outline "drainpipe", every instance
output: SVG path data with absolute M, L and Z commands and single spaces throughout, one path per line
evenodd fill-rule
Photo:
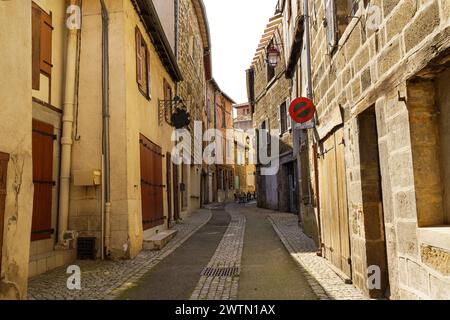
M 103 177 L 104 181 L 103 192 L 103 222 L 104 222 L 102 231 L 103 235 L 102 259 L 110 255 L 110 246 L 111 232 L 110 228 L 111 206 L 110 177 L 110 128 L 109 121 L 110 117 L 109 102 L 109 34 L 109 14 L 106 6 L 104 0 L 100 0 L 102 11 L 102 91 L 103 126 Z
M 311 61 L 311 52 L 310 33 L 309 2 L 308 0 L 304 0 L 304 8 L 305 40 L 306 53 L 307 75 L 307 83 L 308 87 L 307 91 L 307 95 L 309 99 L 313 100 L 314 96 L 313 95 L 312 78 Z
M 307 76 L 307 95 L 310 100 L 314 102 L 314 95 L 312 79 L 311 54 L 310 28 L 310 26 L 309 0 L 304 0 L 304 20 L 305 40 L 306 54 Z M 322 244 L 321 216 L 320 215 L 320 198 L 318 184 L 318 162 L 316 158 L 314 160 L 315 184 L 316 186 L 318 219 L 318 234 L 320 249 L 320 253 L 323 247 Z M 318 148 L 318 141 L 314 141 L 314 145 L 313 147 L 314 153 L 314 157 L 316 157 Z M 317 125 L 319 124 L 317 110 L 314 116 L 314 124 Z
M 66 67 L 65 70 L 66 74 L 65 83 L 62 125 L 61 150 L 60 188 L 59 201 L 58 240 L 60 246 L 66 246 L 64 236 L 68 229 L 69 202 L 70 188 L 71 162 L 73 139 L 74 108 L 75 104 L 75 90 L 77 63 L 78 36 L 79 32 L 77 29 L 69 29 L 67 35 Z M 67 5 L 79 5 L 79 0 L 69 0 Z

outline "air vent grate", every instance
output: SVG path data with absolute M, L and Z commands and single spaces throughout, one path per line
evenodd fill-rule
M 238 276 L 241 270 L 237 267 L 219 268 L 207 267 L 202 271 L 201 276 L 216 277 L 229 277 Z
M 77 240 L 77 259 L 80 260 L 95 260 L 97 255 L 97 242 L 95 237 L 79 237 Z

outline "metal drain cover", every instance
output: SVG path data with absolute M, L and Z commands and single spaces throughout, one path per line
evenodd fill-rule
M 218 268 L 207 267 L 202 271 L 201 276 L 205 276 L 212 277 L 212 276 L 217 277 L 230 277 L 239 275 L 239 273 L 240 269 L 238 267 Z

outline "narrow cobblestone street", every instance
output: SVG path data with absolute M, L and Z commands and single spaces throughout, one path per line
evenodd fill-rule
M 179 231 L 176 237 L 161 251 L 143 251 L 135 260 L 127 261 L 92 262 L 78 261 L 74 264 L 81 268 L 82 290 L 67 290 L 66 282 L 68 277 L 65 266 L 32 279 L 29 284 L 29 299 L 44 300 L 102 299 L 139 300 L 291 300 L 363 299 L 363 295 L 353 286 L 347 284 L 333 272 L 326 260 L 316 255 L 316 249 L 313 241 L 304 235 L 299 228 L 296 216 L 257 208 L 255 204 L 242 205 L 231 203 L 225 205 L 212 206 L 194 214 L 174 227 Z

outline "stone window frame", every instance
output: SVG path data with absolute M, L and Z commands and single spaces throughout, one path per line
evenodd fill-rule
M 414 146 L 413 139 L 414 132 L 417 132 L 418 124 L 414 125 L 414 123 L 411 112 L 418 108 L 421 113 L 427 112 L 432 115 L 432 119 L 433 125 L 427 130 L 433 130 L 437 124 L 441 128 L 441 119 L 437 120 L 436 116 L 442 113 L 441 106 L 436 96 L 439 92 L 437 86 L 436 79 L 443 76 L 444 72 L 450 72 L 448 69 L 443 71 L 440 66 L 448 58 L 444 57 L 436 58 L 434 63 L 421 71 L 414 76 L 407 80 L 406 86 L 407 94 L 408 111 L 410 114 L 410 126 L 411 142 L 414 176 L 416 177 L 417 166 L 421 166 L 414 154 L 421 151 L 413 151 L 418 146 Z M 444 250 L 450 253 L 450 220 L 449 213 L 443 212 L 442 223 L 425 220 L 421 214 L 420 210 L 418 205 L 416 211 L 418 222 L 417 226 L 418 228 L 417 232 L 418 240 L 421 246 L 423 260 L 423 250 Z M 428 80 L 434 87 L 434 96 L 435 110 L 427 109 L 419 106 L 429 104 L 429 100 L 426 104 L 417 99 L 418 95 L 412 95 L 410 90 L 414 90 L 414 85 L 424 85 Z M 439 154 L 439 161 L 441 167 L 442 163 L 441 147 L 439 146 L 437 151 Z M 415 179 L 414 184 L 415 190 L 418 184 Z M 419 77 L 424 74 L 429 76 L 424 78 Z M 419 195 L 416 189 L 416 202 Z M 419 123 L 420 127 L 428 127 L 425 125 Z M 444 190 L 442 190 L 442 196 L 445 198 Z M 434 74 L 432 78 L 429 77 L 430 74 Z M 438 145 L 440 145 L 440 132 Z M 422 176 L 429 178 L 424 173 Z M 435 266 L 429 266 L 436 270 Z M 442 182 L 442 171 L 441 173 L 441 184 Z M 445 207 L 445 202 L 441 204 Z M 418 148 L 422 147 L 419 143 Z M 421 199 L 422 202 L 426 199 Z
M 281 103 L 278 108 L 278 121 L 280 133 L 279 132 L 280 137 L 284 135 L 289 131 L 288 126 L 288 121 L 287 102 L 285 101 Z
M 330 56 L 334 55 L 346 42 L 354 30 L 356 24 L 360 22 L 360 17 L 356 16 L 360 10 L 367 7 L 370 1 L 364 0 L 323 0 L 324 12 L 323 22 L 327 38 L 327 51 Z M 333 24 L 332 22 L 333 30 L 328 29 L 330 25 L 328 20 L 333 18 Z M 331 12 L 328 12 L 327 5 L 332 4 L 334 5 L 330 8 Z

